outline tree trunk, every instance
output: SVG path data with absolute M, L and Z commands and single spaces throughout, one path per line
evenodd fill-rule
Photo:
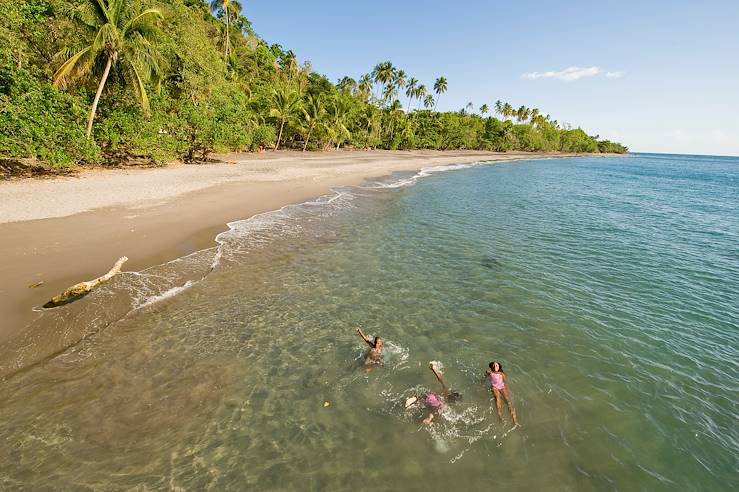
M 440 98 L 440 92 L 437 96 L 437 97 L 434 104 L 434 109 L 433 107 L 434 112 L 436 112 L 436 108 L 438 104 L 439 96 Z
M 304 152 L 306 151 L 309 140 L 313 129 L 314 124 L 312 123 L 309 129 L 308 136 L 307 134 L 306 140 L 304 144 L 303 151 Z
M 228 6 L 227 6 L 225 14 L 226 16 L 226 26 L 225 47 L 225 55 L 226 61 L 227 61 L 229 54 L 230 41 L 229 28 L 229 21 L 230 15 L 229 11 Z
M 101 94 L 109 74 L 113 59 L 112 55 L 109 55 L 105 68 L 98 87 L 96 93 L 90 113 L 87 126 L 86 132 L 86 136 L 89 138 L 91 134 L 93 122 Z
M 285 122 L 284 119 L 281 123 L 278 137 L 274 150 L 278 150 L 282 135 Z
M 117 261 L 108 273 L 95 279 L 89 281 L 81 282 L 70 287 L 61 294 L 53 298 L 42 307 L 46 308 L 50 308 L 63 305 L 78 299 L 87 294 L 102 283 L 106 282 L 119 273 L 123 264 L 129 259 L 124 256 Z

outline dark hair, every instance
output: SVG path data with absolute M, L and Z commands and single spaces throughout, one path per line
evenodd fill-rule
M 494 371 L 494 365 L 497 363 L 499 367 L 499 371 L 502 372 L 504 372 L 502 364 L 496 361 L 493 361 L 489 363 L 489 367 L 491 371 Z
M 381 338 L 375 335 L 373 343 L 373 348 L 377 348 L 377 343 Z

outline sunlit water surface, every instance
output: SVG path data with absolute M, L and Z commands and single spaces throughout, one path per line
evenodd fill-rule
M 46 314 L 42 337 L 71 348 L 0 382 L 0 490 L 120 490 L 124 489 L 475 490 L 728 490 L 737 485 L 739 358 L 739 159 L 637 155 L 624 158 L 590 158 L 530 161 L 393 177 L 361 187 L 338 190 L 336 195 L 237 223 L 219 237 L 220 246 L 144 272 L 124 274 L 86 299 Z M 464 395 L 433 427 L 422 426 L 419 413 L 403 411 L 403 398 L 438 387 L 426 363 L 440 360 L 450 385 Z M 522 426 L 499 421 L 482 376 L 491 359 L 503 362 Z M 386 338 L 386 364 L 369 372 L 362 366 L 363 343 L 353 332 L 357 326 Z M 29 360 L 34 350 L 30 342 L 20 353 Z

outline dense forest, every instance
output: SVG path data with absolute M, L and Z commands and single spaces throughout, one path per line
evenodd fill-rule
M 449 86 L 445 76 L 423 83 L 388 62 L 381 62 L 356 79 L 345 77 L 334 83 L 307 64 L 299 64 L 293 52 L 259 38 L 236 0 L 162 0 L 158 2 L 131 0 L 0 0 L 0 157 L 37 159 L 56 167 L 100 163 L 153 163 L 176 159 L 192 162 L 206 160 L 211 152 L 275 149 L 324 150 L 343 147 L 391 149 L 464 149 L 587 152 L 627 152 L 625 147 L 560 123 L 538 109 L 496 101 L 475 106 L 472 102 L 455 112 L 437 112 L 435 108 Z

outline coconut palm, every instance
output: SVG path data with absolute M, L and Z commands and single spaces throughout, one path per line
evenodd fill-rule
M 317 96 L 309 93 L 307 97 L 302 109 L 303 116 L 308 129 L 303 148 L 303 152 L 305 152 L 307 148 L 311 135 L 317 123 L 320 122 L 325 112 L 320 92 Z
M 489 112 L 489 108 L 487 104 L 483 104 L 479 109 L 479 112 L 483 115 L 484 115 Z
M 288 50 L 282 58 L 281 62 L 282 70 L 286 73 L 289 80 L 292 80 L 293 76 L 299 72 L 299 66 L 296 55 L 292 50 Z M 236 0 L 228 0 L 232 2 Z
M 392 83 L 388 83 L 384 88 L 383 93 L 383 99 L 386 101 L 390 101 L 394 99 L 397 95 L 398 90 L 396 86 Z
M 437 78 L 434 84 L 434 90 L 437 94 L 436 103 L 438 103 L 439 98 L 441 94 L 447 91 L 448 85 L 447 79 L 443 75 L 442 77 Z M 434 106 L 434 110 L 437 108 Z
M 538 108 L 533 108 L 530 110 L 530 114 L 529 116 L 531 125 L 536 127 L 539 123 L 540 112 Z
M 502 116 L 503 114 L 503 103 L 499 100 L 497 100 L 494 105 L 495 111 L 498 114 Z
M 381 95 L 386 92 L 386 86 L 390 84 L 394 80 L 395 76 L 396 70 L 390 61 L 386 61 L 378 64 L 375 67 L 372 74 L 375 82 L 381 84 Z
M 273 149 L 278 150 L 281 141 L 285 123 L 293 121 L 300 111 L 302 102 L 298 93 L 290 89 L 281 87 L 272 91 L 272 107 L 269 112 L 270 117 L 277 119 L 279 123 L 279 131 L 277 140 Z
M 67 48 L 57 53 L 56 58 L 65 60 L 54 74 L 53 82 L 56 87 L 66 88 L 73 81 L 102 71 L 87 123 L 86 134 L 90 138 L 94 118 L 102 92 L 113 66 L 119 69 L 122 80 L 132 86 L 145 112 L 149 112 L 149 102 L 145 86 L 147 82 L 158 78 L 159 66 L 155 43 L 155 35 L 158 29 L 157 22 L 163 17 L 158 9 L 139 10 L 125 0 L 87 0 L 81 4 L 72 12 L 72 16 L 82 27 L 89 40 L 86 46 L 76 51 Z
M 515 115 L 516 118 L 519 123 L 526 121 L 528 118 L 528 109 L 524 106 L 522 105 L 516 110 Z
M 473 110 L 474 106 L 472 102 L 468 102 L 465 107 L 466 111 L 471 112 Z
M 330 101 L 326 109 L 327 117 L 327 121 L 324 126 L 330 138 L 330 144 L 335 140 L 337 151 L 340 147 L 341 143 L 352 136 L 346 125 L 349 109 L 347 101 L 341 94 L 336 94 Z
M 426 88 L 424 84 L 420 84 L 417 88 L 415 94 L 415 98 L 419 100 L 418 106 L 420 110 L 420 107 L 421 103 L 427 95 L 428 93 Z
M 416 88 L 418 84 L 418 80 L 412 76 L 408 81 L 406 85 L 406 89 L 405 94 L 408 98 L 408 103 L 407 112 L 411 111 L 410 110 L 410 105 L 415 93 Z
M 435 105 L 435 101 L 433 96 L 429 94 L 425 96 L 424 101 L 424 107 L 428 109 Z
M 372 78 L 370 74 L 364 74 L 359 80 L 358 88 L 362 98 L 366 100 L 371 92 L 372 88 Z
M 503 115 L 506 120 L 513 115 L 514 110 L 512 106 L 508 103 L 506 102 L 503 106 Z
M 406 74 L 402 69 L 398 69 L 394 74 L 393 84 L 396 88 L 399 91 L 406 86 Z
M 337 87 L 340 91 L 344 91 L 354 95 L 358 87 L 357 83 L 352 77 L 345 76 L 338 81 Z
M 230 52 L 230 29 L 232 19 L 237 19 L 241 13 L 242 7 L 240 3 L 236 0 L 211 0 L 210 7 L 212 12 L 214 12 L 224 20 L 224 56 L 228 59 Z

